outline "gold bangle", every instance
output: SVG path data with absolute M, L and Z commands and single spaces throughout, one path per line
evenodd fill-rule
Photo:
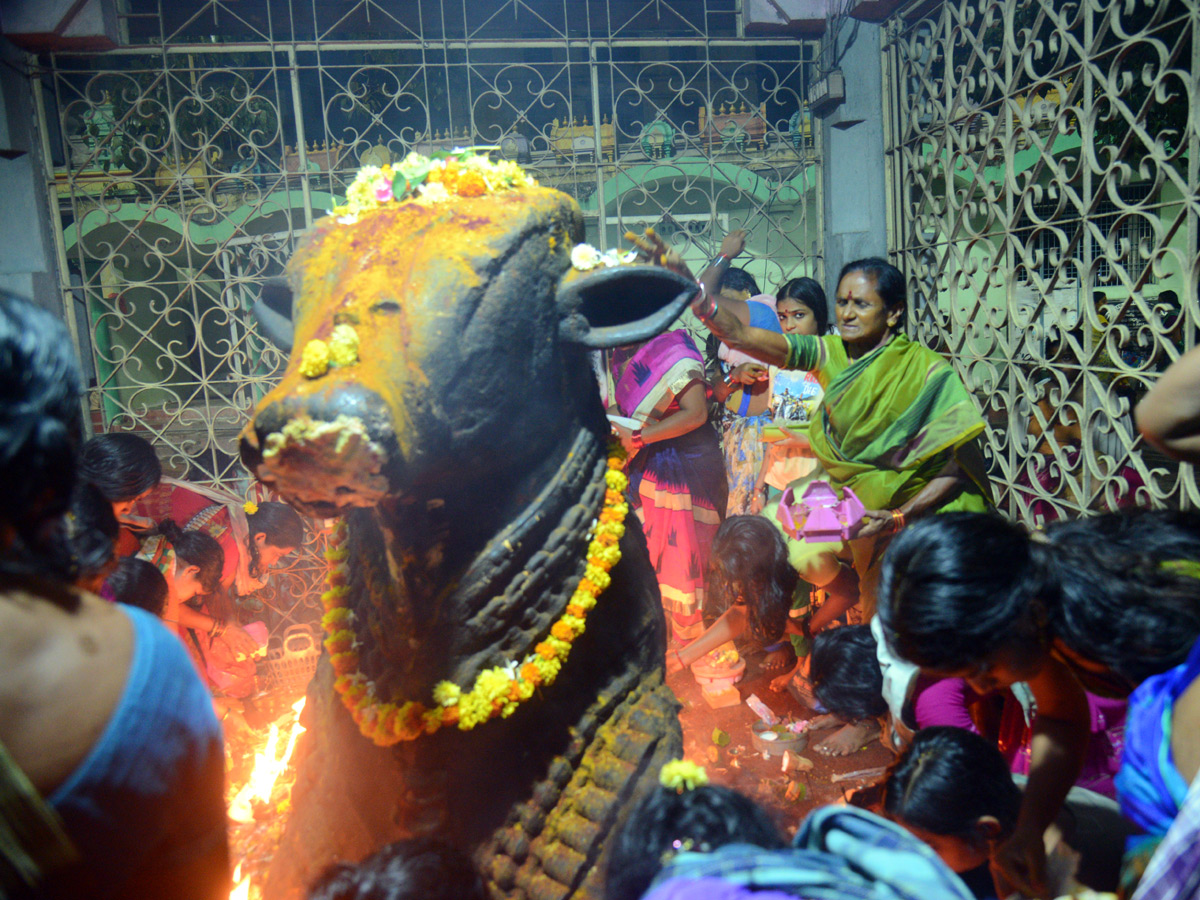
M 906 525 L 906 519 L 902 510 L 897 508 L 890 511 L 892 519 L 893 533 L 899 532 Z

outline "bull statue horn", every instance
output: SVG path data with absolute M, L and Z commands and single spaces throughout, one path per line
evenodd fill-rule
M 558 292 L 557 301 L 561 317 L 560 338 L 593 349 L 605 349 L 642 342 L 666 330 L 683 311 L 699 289 L 696 283 L 668 269 L 649 265 L 626 265 L 596 270 L 585 275 L 569 276 Z

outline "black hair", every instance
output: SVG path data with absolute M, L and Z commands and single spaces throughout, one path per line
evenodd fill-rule
M 777 303 L 786 299 L 794 300 L 802 304 L 811 311 L 817 323 L 817 335 L 823 335 L 828 331 L 829 323 L 829 311 L 826 295 L 820 284 L 814 279 L 805 276 L 791 279 L 781 286 L 777 294 Z
M 881 715 L 889 708 L 882 695 L 883 679 L 877 656 L 877 645 L 869 625 L 853 625 L 824 630 L 814 636 L 810 664 L 810 676 L 815 698 L 830 712 L 848 722 Z
M 260 578 L 263 574 L 260 569 L 258 546 L 254 539 L 257 534 L 264 534 L 266 543 L 271 546 L 282 548 L 298 548 L 303 542 L 306 530 L 300 515 L 291 507 L 281 502 L 267 501 L 258 505 L 257 511 L 247 516 L 249 531 L 249 573 L 256 578 Z
M 742 268 L 736 267 L 730 267 L 724 272 L 719 285 L 719 291 L 728 290 L 740 292 L 745 291 L 754 296 L 761 293 L 758 284 L 752 275 Z
M 205 594 L 212 594 L 217 590 L 224 565 L 224 552 L 217 540 L 207 533 L 199 530 L 182 530 L 173 520 L 168 518 L 158 523 L 156 531 L 170 542 L 178 560 L 186 566 L 197 566 L 199 570 L 197 578 Z
M 126 502 L 132 500 L 159 483 L 162 476 L 162 467 L 152 445 L 141 436 L 130 433 L 114 432 L 95 436 L 83 446 L 80 456 L 81 476 L 97 486 L 111 503 Z
M 71 556 L 71 579 L 77 581 L 98 575 L 113 559 L 119 527 L 110 502 L 95 486 L 85 481 L 78 481 L 74 487 L 68 512 L 66 532 Z
M 982 816 L 993 816 L 1000 824 L 999 840 L 1005 840 L 1014 831 L 1022 799 L 1021 791 L 1014 782 L 1006 761 L 993 742 L 964 729 L 947 726 L 935 726 L 918 731 L 909 746 L 892 765 L 884 784 L 883 807 L 890 818 L 935 834 L 971 840 L 978 838 L 977 823 Z
M 1183 662 L 1200 634 L 1200 581 L 1180 568 L 1200 569 L 1200 516 L 1192 512 L 1132 510 L 1052 524 L 1042 540 L 1034 541 L 1023 528 L 991 513 L 944 513 L 914 523 L 894 538 L 882 560 L 878 612 L 894 652 L 924 668 L 951 671 L 975 665 L 1011 640 L 1048 643 L 1053 638 L 1134 684 Z
M 903 274 L 893 265 L 884 259 L 877 257 L 869 257 L 850 262 L 843 266 L 839 274 L 837 285 L 850 273 L 861 272 L 873 281 L 876 293 L 880 296 L 885 308 L 888 312 L 899 310 L 901 315 L 898 325 L 902 324 L 907 307 L 907 286 Z
M 106 592 L 113 601 L 143 609 L 161 618 L 164 612 L 168 597 L 169 589 L 165 576 L 154 564 L 137 557 L 125 557 L 120 560 L 116 569 L 105 581 Z
M 79 397 L 83 387 L 79 369 L 65 325 L 48 312 L 6 291 L 0 291 L 0 485 L 0 520 L 12 527 L 17 540 L 0 562 L 0 571 L 47 575 L 61 579 L 69 567 L 69 551 L 61 527 L 47 527 L 67 509 L 76 475 L 75 454 L 80 427 Z
M 612 839 L 605 881 L 605 900 L 638 900 L 664 865 L 664 858 L 681 849 L 713 850 L 731 843 L 747 843 L 768 849 L 780 849 L 785 845 L 777 829 L 762 808 L 738 792 L 722 786 L 710 785 L 682 792 L 657 786 L 636 805 Z
M 399 841 L 384 847 L 357 864 L 337 863 L 330 866 L 318 877 L 309 890 L 308 900 L 486 900 L 487 896 L 482 879 L 469 857 L 463 852 L 447 844 L 427 838 L 417 838 Z
M 783 635 L 799 576 L 788 560 L 788 550 L 782 535 L 768 520 L 760 516 L 739 515 L 726 518 L 714 537 L 706 578 L 704 609 L 706 620 L 715 619 L 732 605 L 740 593 L 745 600 L 750 636 L 766 644 L 776 641 Z

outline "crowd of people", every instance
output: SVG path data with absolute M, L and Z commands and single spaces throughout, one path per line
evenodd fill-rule
M 836 727 L 816 750 L 843 755 L 879 734 L 897 755 L 884 780 L 850 806 L 818 809 L 788 841 L 761 808 L 687 762 L 672 763 L 619 827 L 608 854 L 604 893 L 610 900 L 763 897 L 1049 897 L 1048 835 L 1079 853 L 1078 879 L 1137 900 L 1200 896 L 1200 515 L 1177 511 L 1126 511 L 1027 529 L 995 514 L 978 438 L 985 425 L 966 387 L 943 357 L 905 337 L 906 278 L 880 257 L 849 262 L 838 275 L 832 333 L 825 294 L 812 278 L 789 279 L 773 297 L 732 264 L 747 236 L 733 231 L 700 276 L 692 310 L 714 338 L 707 355 L 683 329 L 611 354 L 613 432 L 628 451 L 629 499 L 641 522 L 669 628 L 667 672 L 678 672 L 732 645 L 778 669 L 772 688 L 794 687 L 828 714 L 811 728 Z M 306 526 L 285 503 L 244 503 L 226 492 L 165 478 L 154 446 L 135 434 L 103 434 L 81 443 L 77 425 L 81 377 L 61 322 L 21 299 L 0 300 L 0 649 L 1 887 L 5 896 L 216 898 L 229 892 L 221 726 L 251 691 L 265 632 L 240 620 L 241 599 L 263 587 L 272 567 L 302 544 Z M 415 839 L 329 870 L 312 889 L 312 898 L 484 897 L 483 881 L 458 850 Z M 1185 460 L 1195 458 L 1199 362 L 1187 356 L 1138 407 L 1148 438 Z M 843 540 L 810 541 L 780 513 L 782 491 L 798 494 L 819 480 L 865 507 Z M 649 235 L 638 246 L 655 263 L 687 271 L 679 257 Z

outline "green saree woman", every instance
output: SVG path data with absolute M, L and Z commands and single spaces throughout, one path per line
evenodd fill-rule
M 746 326 L 706 295 L 692 309 L 726 343 L 777 366 L 814 371 L 826 392 L 820 409 L 809 426 L 808 438 L 821 467 L 805 480 L 826 479 L 839 491 L 849 486 L 868 509 L 849 545 L 790 542 L 790 559 L 808 582 L 821 586 L 837 572 L 836 556 L 851 555 L 859 578 L 859 593 L 865 617 L 873 613 L 878 564 L 889 538 L 909 520 L 944 510 L 983 511 L 990 503 L 983 458 L 976 439 L 985 426 L 967 390 L 950 365 L 937 354 L 899 334 L 907 299 L 903 275 L 886 261 L 872 258 L 849 263 L 840 274 L 836 303 L 838 336 L 779 335 Z M 763 511 L 774 520 L 773 505 Z

